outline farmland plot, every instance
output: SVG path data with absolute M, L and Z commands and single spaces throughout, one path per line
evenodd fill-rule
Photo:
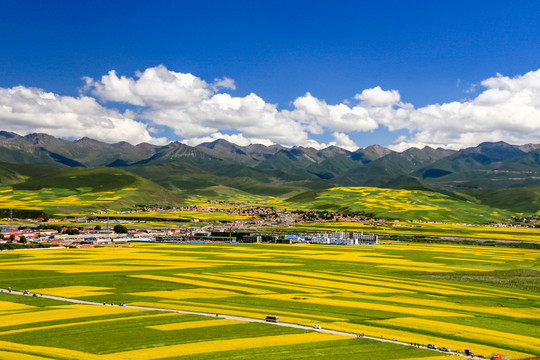
M 418 344 L 432 343 L 462 352 L 466 349 L 487 356 L 494 352 L 507 353 L 513 358 L 538 355 L 540 351 L 540 294 L 517 285 L 511 288 L 470 281 L 460 281 L 462 273 L 495 274 L 519 270 L 538 271 L 538 252 L 531 250 L 441 245 L 393 244 L 374 246 L 264 245 L 259 244 L 199 245 L 138 244 L 132 248 L 99 248 L 0 253 L 0 286 L 97 302 L 116 303 L 231 315 L 260 319 L 270 314 L 279 316 L 280 321 L 310 326 L 317 324 L 324 328 Z M 292 359 L 308 356 L 323 357 L 389 359 L 425 358 L 444 359 L 435 353 L 413 347 L 345 337 L 271 325 L 189 315 L 171 314 L 117 307 L 65 304 L 37 297 L 19 297 L 0 293 L 0 358 L 22 354 L 39 358 L 80 359 L 196 359 L 225 358 L 259 358 Z M 66 333 L 70 333 L 70 342 L 63 338 Z

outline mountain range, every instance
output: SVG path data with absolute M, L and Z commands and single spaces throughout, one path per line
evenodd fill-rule
M 4 163 L 46 166 L 53 168 L 106 168 L 120 170 L 151 181 L 179 197 L 198 195 L 210 197 L 224 193 L 243 193 L 293 197 L 301 194 L 337 186 L 365 186 L 424 190 L 440 192 L 455 198 L 519 212 L 536 212 L 540 210 L 540 144 L 513 145 L 502 142 L 490 142 L 457 151 L 439 148 L 411 148 L 400 153 L 378 145 L 350 151 L 334 146 L 319 150 L 314 148 L 297 146 L 290 148 L 279 145 L 266 146 L 259 144 L 240 146 L 222 139 L 193 146 L 175 142 L 160 146 L 144 143 L 133 145 L 126 142 L 110 144 L 87 138 L 71 141 L 44 134 L 31 134 L 24 136 L 0 130 L 0 161 Z M 20 180 L 22 175 L 13 173 L 13 167 L 4 166 L 5 171 L 0 171 L 0 179 L 5 185 Z M 48 171 L 36 171 L 44 177 Z

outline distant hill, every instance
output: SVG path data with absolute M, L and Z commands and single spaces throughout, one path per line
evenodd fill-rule
M 126 142 L 110 144 L 87 138 L 71 141 L 56 138 L 46 134 L 31 134 L 23 136 L 3 131 L 0 134 L 0 161 L 64 167 L 71 167 L 76 166 L 91 167 L 106 166 L 114 162 L 127 164 L 146 159 L 154 154 L 160 147 L 144 143 L 134 146 Z
M 35 209 L 44 210 L 50 213 L 61 211 L 77 212 L 85 210 L 128 209 L 136 205 L 175 206 L 182 198 L 149 180 L 120 169 L 101 167 L 89 169 L 80 167 L 64 168 L 58 168 L 47 166 L 23 164 L 0 163 L 0 179 L 2 187 L 0 193 L 0 201 L 4 207 L 12 207 L 22 209 Z
M 6 163 L 39 165 L 60 168 L 84 168 L 91 169 L 101 167 L 117 168 L 149 180 L 165 190 L 182 197 L 200 195 L 219 198 L 221 192 L 293 197 L 299 194 L 326 189 L 336 186 L 365 186 L 438 192 L 456 199 L 463 199 L 499 208 L 525 212 L 539 212 L 540 204 L 535 199 L 539 192 L 540 170 L 540 144 L 513 145 L 502 142 L 489 142 L 458 151 L 425 147 L 421 149 L 411 148 L 399 153 L 378 145 L 352 151 L 333 146 L 322 149 L 297 146 L 290 148 L 279 145 L 266 146 L 259 144 L 240 146 L 221 139 L 192 147 L 175 141 L 163 146 L 147 144 L 132 145 L 125 142 L 109 144 L 87 138 L 71 141 L 56 138 L 46 134 L 33 134 L 22 136 L 8 132 L 0 132 L 0 160 Z M 7 168 L 0 171 L 3 185 L 20 182 L 21 173 Z

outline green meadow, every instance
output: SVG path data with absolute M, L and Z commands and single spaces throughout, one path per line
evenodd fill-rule
M 466 349 L 485 356 L 495 352 L 508 353 L 511 358 L 540 355 L 540 297 L 538 252 L 533 250 L 432 244 L 390 243 L 376 246 L 290 245 L 258 244 L 136 244 L 131 248 L 106 247 L 89 249 L 66 249 L 0 252 L 0 287 L 99 302 L 145 306 L 264 319 L 268 315 L 280 316 L 280 321 L 310 326 L 317 324 L 324 328 L 388 339 L 397 338 L 405 343 L 434 344 L 462 352 Z M 252 359 L 256 358 L 287 359 L 323 357 L 346 359 L 445 359 L 443 354 L 408 346 L 378 342 L 369 339 L 351 338 L 259 323 L 241 322 L 220 318 L 157 312 L 106 305 L 82 305 L 58 302 L 39 297 L 17 296 L 0 292 L 0 358 L 17 359 L 24 354 L 31 359 L 45 358 L 64 359 Z

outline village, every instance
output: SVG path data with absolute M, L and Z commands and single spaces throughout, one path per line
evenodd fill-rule
M 74 227 L 40 228 L 28 228 L 24 229 L 10 228 L 2 228 L 0 234 L 0 244 L 42 245 L 38 247 L 48 247 L 85 248 L 113 244 L 118 247 L 129 246 L 135 242 L 199 243 L 263 243 L 295 244 L 308 243 L 349 245 L 378 244 L 378 236 L 361 232 L 355 232 L 337 231 L 316 233 L 308 236 L 290 235 L 269 235 L 239 231 L 233 231 L 232 228 L 224 229 L 210 225 L 203 227 L 190 227 L 159 229 L 128 229 L 124 226 L 117 224 L 111 229 L 96 228 L 92 229 L 81 229 Z
M 308 243 L 353 245 L 378 243 L 378 236 L 357 231 L 341 231 L 337 227 L 330 232 L 296 231 L 293 226 L 314 223 L 354 223 L 371 227 L 418 228 L 436 222 L 402 221 L 380 218 L 368 213 L 343 213 L 327 210 L 289 210 L 277 207 L 260 206 L 254 203 L 244 203 L 211 201 L 204 205 L 191 205 L 170 209 L 147 206 L 140 206 L 127 211 L 107 212 L 94 212 L 84 216 L 65 216 L 62 220 L 50 218 L 27 219 L 5 218 L 0 226 L 0 248 L 8 249 L 18 247 L 92 247 L 105 244 L 114 244 L 120 246 L 129 246 L 133 242 L 213 242 L 246 243 L 266 242 L 287 244 Z M 496 223 L 487 225 L 493 227 L 536 228 L 536 219 L 531 219 L 528 224 Z

